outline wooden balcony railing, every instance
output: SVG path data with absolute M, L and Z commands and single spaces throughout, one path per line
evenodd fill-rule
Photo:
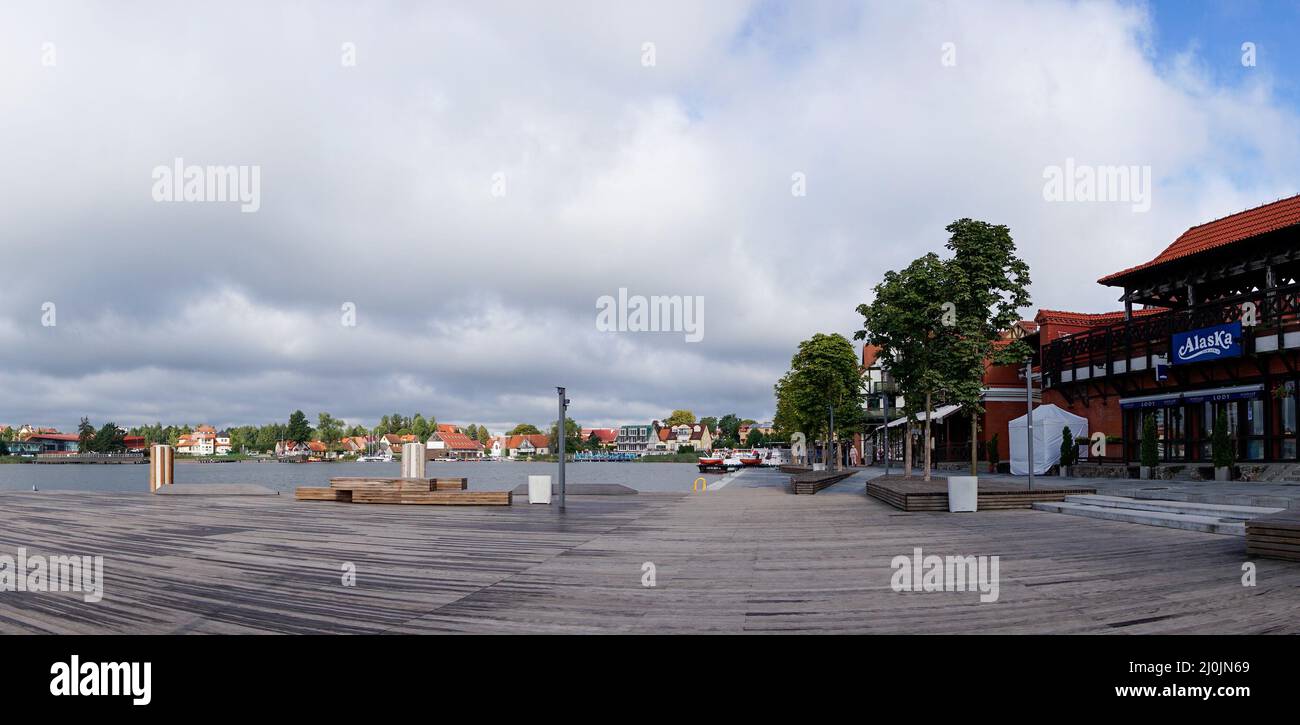
M 1135 371 L 1140 368 L 1130 366 L 1130 361 L 1140 358 L 1147 360 L 1142 369 L 1150 369 L 1153 356 L 1168 356 L 1172 334 L 1232 322 L 1242 319 L 1247 302 L 1255 304 L 1256 325 L 1245 329 L 1247 353 L 1272 351 L 1255 348 L 1256 341 L 1266 336 L 1276 336 L 1278 350 L 1286 347 L 1286 333 L 1300 332 L 1300 285 L 1289 285 L 1199 304 L 1188 308 L 1143 315 L 1055 340 L 1043 348 L 1042 365 L 1045 387 L 1053 387 L 1073 381 Z

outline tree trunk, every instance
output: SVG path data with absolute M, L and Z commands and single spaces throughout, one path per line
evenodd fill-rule
M 926 417 L 924 429 L 923 451 L 924 457 L 924 473 L 923 480 L 927 482 L 931 480 L 932 451 L 931 446 L 931 406 L 932 402 L 931 395 L 928 391 L 926 397 Z
M 971 440 L 970 476 L 978 476 L 978 442 L 977 438 L 978 430 L 978 423 L 974 409 L 971 412 L 971 428 L 970 432 Z
M 912 459 L 913 455 L 912 444 L 912 423 L 909 421 L 904 424 L 905 441 L 904 439 L 904 479 L 910 479 L 912 474 Z

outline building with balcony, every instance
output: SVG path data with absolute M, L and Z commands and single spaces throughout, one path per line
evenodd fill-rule
M 1102 277 L 1098 283 L 1117 289 L 1122 310 L 1098 315 L 1042 310 L 1037 317 L 1044 401 L 1088 418 L 1091 431 L 1102 431 L 1117 442 L 1108 445 L 1106 459 L 1136 464 L 1146 415 L 1154 416 L 1160 462 L 1211 465 L 1211 433 L 1216 417 L 1225 415 L 1238 462 L 1297 462 L 1297 385 L 1300 374 L 1300 196 L 1294 196 L 1190 228 L 1151 261 Z

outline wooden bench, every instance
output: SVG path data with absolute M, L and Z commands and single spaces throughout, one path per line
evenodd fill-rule
M 853 475 L 857 471 L 847 470 L 838 472 L 834 471 L 824 471 L 800 473 L 790 476 L 790 493 L 811 495 Z
M 357 504 L 398 504 L 421 505 L 493 505 L 508 506 L 512 504 L 512 495 L 510 491 L 440 491 L 418 492 L 388 492 L 369 490 L 352 491 L 351 502 Z
M 1246 549 L 1248 554 L 1271 558 L 1300 561 L 1300 510 L 1289 509 L 1278 513 L 1251 519 L 1245 521 L 1246 539 Z
M 351 502 L 352 491 L 348 490 L 344 490 L 327 487 L 296 487 L 294 495 L 296 500 L 303 501 L 326 501 Z
M 469 491 L 467 478 L 386 478 L 364 477 L 336 477 L 330 479 L 330 487 L 300 487 L 295 490 L 295 499 L 302 501 L 328 501 L 374 504 L 458 505 L 512 505 L 512 492 Z

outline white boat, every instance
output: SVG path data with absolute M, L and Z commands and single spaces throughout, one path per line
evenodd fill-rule
M 392 462 L 393 459 L 391 455 L 366 455 L 358 458 L 356 462 Z

